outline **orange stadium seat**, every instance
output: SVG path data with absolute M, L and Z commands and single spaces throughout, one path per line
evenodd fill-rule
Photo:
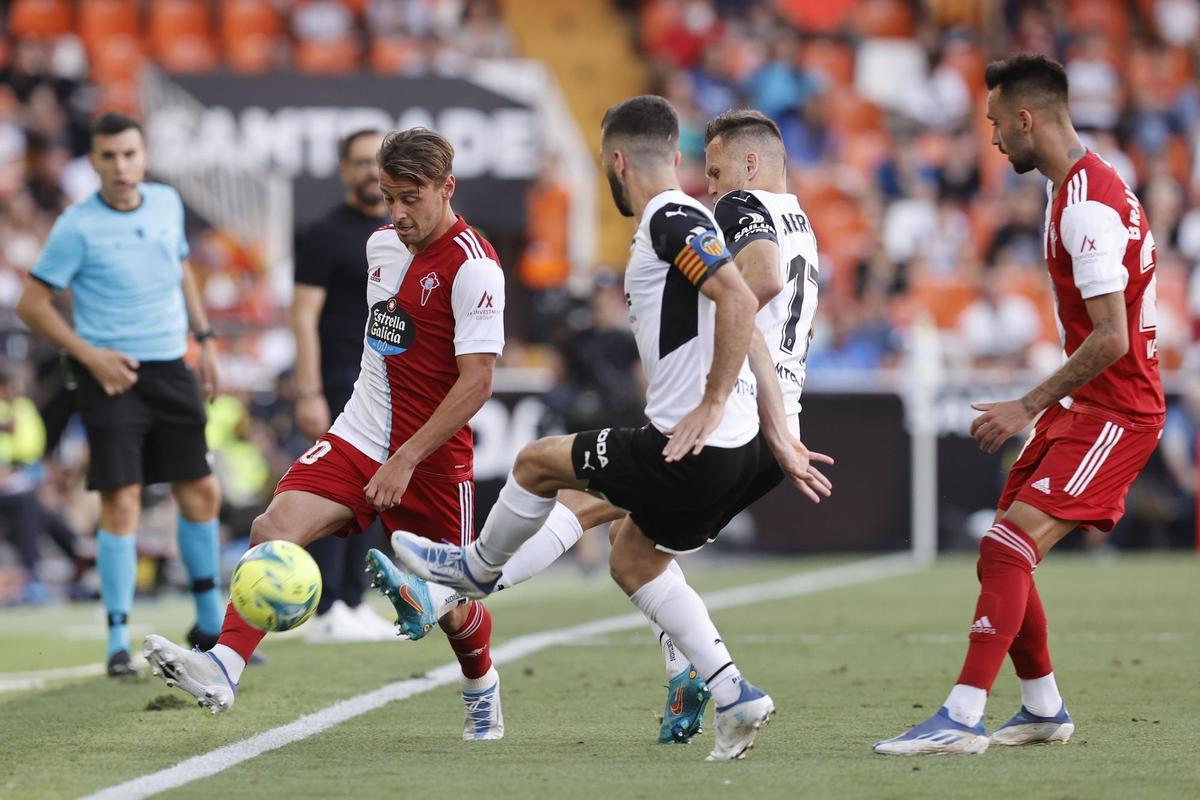
M 227 64 L 232 71 L 243 74 L 259 74 L 269 71 L 275 64 L 276 37 L 255 33 L 226 41 L 225 56 Z
M 400 74 L 411 70 L 423 61 L 420 46 L 409 38 L 388 36 L 375 38 L 371 41 L 368 58 L 371 70 L 381 74 Z
M 829 39 L 818 39 L 804 46 L 800 60 L 803 68 L 820 74 L 828 80 L 832 89 L 848 87 L 852 84 L 854 78 L 855 60 L 854 51 L 848 44 Z
M 209 11 L 203 0 L 157 0 L 150 4 L 149 19 L 149 37 L 156 53 L 162 53 L 169 49 L 177 39 L 188 35 L 206 38 L 210 35 L 210 26 Z
M 279 34 L 283 25 L 278 10 L 269 0 L 223 0 L 220 6 L 220 32 L 222 41 L 227 50 L 238 40 L 248 37 L 273 37 Z
M 954 328 L 961 314 L 978 296 L 978 291 L 974 282 L 955 278 L 943 278 L 935 279 L 925 276 L 918 275 L 913 277 L 910 286 L 910 296 L 931 315 L 939 328 Z
M 78 12 L 78 23 L 80 36 L 92 57 L 96 58 L 109 40 L 115 37 L 125 37 L 140 38 L 141 32 L 138 8 L 134 0 L 82 0 Z
M 775 0 L 775 7 L 791 24 L 802 31 L 828 33 L 836 32 L 842 29 L 850 18 L 860 0 Z
M 210 72 L 216 68 L 218 60 L 215 48 L 209 39 L 186 32 L 174 38 L 168 47 L 156 51 L 156 60 L 163 69 L 172 73 L 197 73 Z
M 52 38 L 69 32 L 72 24 L 72 14 L 70 4 L 65 0 L 15 0 L 9 14 L 9 29 L 12 34 L 19 37 L 39 37 Z
M 1122 0 L 1070 0 L 1067 11 L 1068 29 L 1078 32 L 1100 32 L 1106 35 L 1110 43 L 1119 53 L 1123 48 L 1124 43 L 1128 41 L 1132 26 L 1126 3 Z
M 336 74 L 356 71 L 359 67 L 360 49 L 356 41 L 350 38 L 331 41 L 302 41 L 296 46 L 295 57 L 296 68 L 301 72 L 308 74 Z
M 858 4 L 853 16 L 854 26 L 860 35 L 869 37 L 892 38 L 912 38 L 915 34 L 915 21 L 911 4 L 900 0 L 864 0 Z
M 135 82 L 142 65 L 144 56 L 140 39 L 123 34 L 110 36 L 105 42 L 104 46 L 95 51 L 91 63 L 91 79 L 103 87 Z

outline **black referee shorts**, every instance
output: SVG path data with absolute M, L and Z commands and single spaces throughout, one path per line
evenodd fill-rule
M 128 391 L 112 396 L 108 396 L 84 366 L 72 360 L 70 365 L 78 385 L 77 406 L 87 434 L 90 456 L 87 483 L 90 490 L 106 491 L 134 484 L 171 483 L 203 477 L 211 473 L 205 436 L 206 417 L 200 386 L 194 373 L 182 360 L 141 362 L 137 370 L 138 380 Z
M 691 552 L 714 540 L 728 521 L 743 508 L 746 498 L 760 491 L 760 436 L 737 448 L 705 447 L 698 456 L 688 455 L 678 462 L 667 463 L 661 453 L 669 438 L 650 425 L 640 428 L 609 428 L 577 433 L 571 450 L 576 479 L 588 481 L 588 490 L 603 494 L 611 504 L 628 511 L 634 521 L 660 550 L 673 553 Z

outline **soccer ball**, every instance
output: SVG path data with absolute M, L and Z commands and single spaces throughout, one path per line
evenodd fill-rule
M 302 624 L 314 613 L 321 595 L 322 583 L 319 567 L 309 554 L 300 546 L 287 541 L 268 541 L 253 547 L 244 554 L 234 569 L 230 584 L 232 603 L 239 615 L 250 625 L 265 632 L 276 632 L 290 630 Z

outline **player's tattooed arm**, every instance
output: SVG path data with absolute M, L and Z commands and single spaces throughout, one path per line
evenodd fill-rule
M 1129 348 L 1128 330 L 1123 290 L 1087 299 L 1085 303 L 1094 328 L 1067 361 L 1054 373 L 1020 399 L 997 403 L 976 403 L 971 407 L 984 413 L 973 421 L 970 432 L 985 452 L 994 453 L 1010 437 L 1023 429 L 1043 411 L 1088 383 L 1125 354 Z

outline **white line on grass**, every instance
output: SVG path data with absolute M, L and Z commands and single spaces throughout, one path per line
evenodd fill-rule
M 388 684 L 376 690 L 355 696 L 299 718 L 293 722 L 186 760 L 172 767 L 113 786 L 88 796 L 83 800 L 139 800 L 219 773 L 264 753 L 316 735 L 344 722 L 387 705 L 456 681 L 461 673 L 458 663 L 452 662 L 431 670 L 422 677 Z M 860 584 L 913 572 L 921 568 L 907 553 L 874 558 L 772 581 L 715 592 L 705 596 L 706 605 L 713 611 Z M 552 646 L 566 643 L 578 637 L 595 636 L 646 625 L 646 620 L 641 613 L 631 613 L 562 628 L 518 637 L 492 650 L 491 659 L 498 664 L 514 661 Z

